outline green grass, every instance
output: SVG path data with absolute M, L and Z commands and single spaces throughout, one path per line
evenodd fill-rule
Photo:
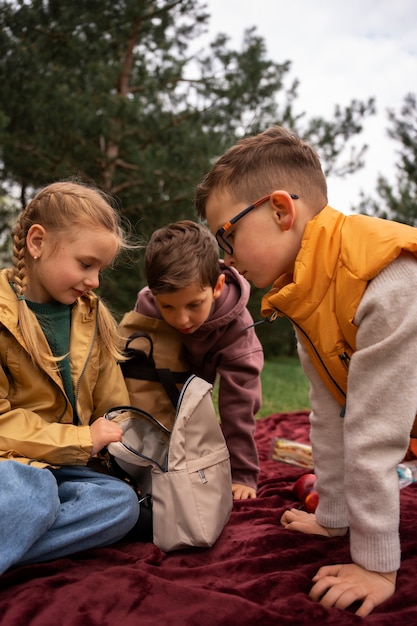
M 284 357 L 277 357 L 275 358 L 266 360 L 261 374 L 263 399 L 262 406 L 256 417 L 260 418 L 268 416 L 274 413 L 295 411 L 309 408 L 309 403 L 308 394 L 309 386 L 308 381 L 302 369 L 298 358 Z M 215 406 L 217 410 L 217 399 L 218 389 L 216 384 L 213 394 Z
M 278 357 L 266 360 L 261 376 L 263 401 L 262 406 L 256 417 L 261 418 L 279 412 L 285 412 L 301 410 L 309 408 L 309 397 L 308 399 L 309 385 L 308 380 L 302 369 L 298 358 L 284 357 Z

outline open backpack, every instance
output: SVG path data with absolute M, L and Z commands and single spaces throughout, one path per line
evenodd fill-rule
M 115 407 L 108 411 L 105 417 L 120 424 L 123 430 L 122 441 L 109 444 L 108 451 L 118 466 L 133 479 L 144 501 L 151 502 L 153 523 L 153 541 L 161 550 L 168 551 L 191 546 L 210 548 L 218 538 L 229 518 L 233 506 L 231 473 L 229 453 L 214 407 L 212 397 L 212 385 L 197 376 L 189 375 L 183 385 L 178 384 L 174 417 L 163 421 L 141 407 L 141 401 L 147 393 L 143 390 L 139 391 L 136 382 L 144 370 L 144 355 L 139 355 L 130 348 L 128 355 L 132 362 L 126 361 L 121 368 L 130 375 L 125 377 L 132 405 L 127 407 Z M 163 336 L 150 332 L 146 330 L 148 347 L 147 356 L 151 355 L 154 369 L 158 368 L 155 345 Z M 168 396 L 161 381 L 149 392 L 152 397 L 145 401 L 146 406 L 161 406 L 157 397 Z M 145 316 L 138 314 L 137 325 L 132 329 L 132 311 L 129 315 L 129 328 L 134 333 L 140 332 L 139 325 Z M 130 345 L 130 335 L 127 339 Z

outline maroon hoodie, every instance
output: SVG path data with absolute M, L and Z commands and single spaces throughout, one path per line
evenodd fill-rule
M 256 488 L 259 469 L 258 456 L 254 439 L 255 421 L 254 417 L 261 405 L 262 396 L 260 374 L 264 361 L 262 347 L 253 327 L 245 329 L 254 322 L 246 306 L 249 298 L 250 284 L 232 268 L 228 268 L 221 262 L 221 273 L 225 273 L 225 286 L 219 298 L 214 301 L 214 307 L 209 317 L 197 331 L 189 335 L 180 335 L 193 373 L 213 384 L 219 376 L 219 412 L 223 431 L 230 454 L 233 482 Z M 145 287 L 138 294 L 134 310 L 147 316 L 162 319 L 158 306 L 149 288 Z

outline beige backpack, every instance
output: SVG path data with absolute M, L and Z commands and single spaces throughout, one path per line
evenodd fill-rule
M 168 551 L 192 546 L 201 547 L 211 547 L 218 538 L 229 518 L 233 506 L 231 471 L 229 453 L 212 403 L 212 386 L 201 378 L 192 375 L 183 386 L 178 403 L 175 420 L 171 431 L 148 413 L 138 408 L 128 407 L 115 407 L 104 416 L 119 423 L 124 431 L 122 441 L 109 444 L 108 450 L 118 465 L 133 478 L 144 498 L 151 493 L 153 525 L 153 541 L 161 550 Z

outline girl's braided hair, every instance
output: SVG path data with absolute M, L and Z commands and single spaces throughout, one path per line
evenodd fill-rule
M 57 239 L 64 236 L 74 225 L 83 226 L 103 227 L 115 235 L 119 242 L 119 250 L 130 247 L 127 240 L 127 236 L 121 228 L 119 213 L 112 205 L 109 197 L 97 188 L 74 182 L 56 182 L 42 189 L 28 204 L 21 214 L 12 232 L 13 244 L 12 267 L 9 271 L 9 281 L 13 284 L 18 300 L 18 317 L 21 333 L 35 364 L 45 367 L 45 362 L 54 368 L 63 357 L 57 358 L 42 350 L 34 331 L 33 315 L 25 300 L 27 284 L 27 266 L 34 261 L 27 252 L 26 239 L 30 227 L 34 224 L 40 224 L 49 232 L 56 235 Z M 109 357 L 119 360 L 123 358 L 119 350 L 119 338 L 116 322 L 107 307 L 102 304 L 98 307 L 98 327 L 102 347 Z

